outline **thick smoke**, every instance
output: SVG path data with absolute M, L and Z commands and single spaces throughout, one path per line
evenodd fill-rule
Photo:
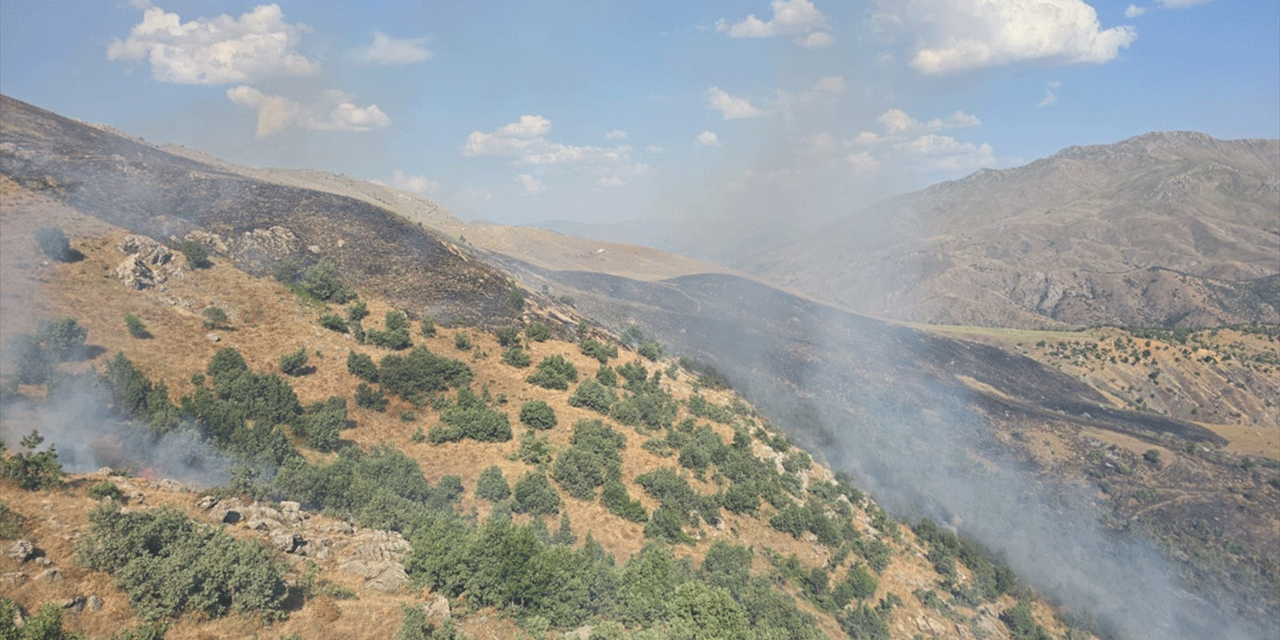
M 162 434 L 139 422 L 120 420 L 111 414 L 106 393 L 96 382 L 85 378 L 64 378 L 52 388 L 50 399 L 40 403 L 25 398 L 14 401 L 4 406 L 0 434 L 10 449 L 17 449 L 20 439 L 34 429 L 45 439 L 42 447 L 55 446 L 63 470 L 72 473 L 88 473 L 104 467 L 158 479 L 172 479 L 190 486 L 202 488 L 224 484 L 231 478 L 231 471 L 236 461 L 201 439 L 194 429 L 184 426 Z

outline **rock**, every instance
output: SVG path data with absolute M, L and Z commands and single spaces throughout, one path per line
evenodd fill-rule
M 24 562 L 33 556 L 35 552 L 34 544 L 27 540 L 17 540 L 6 550 L 6 555 L 10 558 L 19 562 Z
M 442 595 L 436 595 L 432 600 L 423 606 L 429 621 L 437 623 L 441 623 L 451 618 L 451 608 L 448 599 Z
M 187 492 L 188 490 L 186 486 L 176 481 L 167 478 L 159 481 L 157 489 L 168 492 L 177 493 Z
M 386 560 L 365 561 L 361 560 L 351 560 L 340 566 L 343 571 L 366 579 L 365 587 L 384 592 L 393 592 L 398 590 L 408 583 L 408 577 L 401 563 Z
M 10 572 L 8 573 L 0 574 L 0 585 L 10 589 L 14 588 L 28 576 L 24 573 L 20 572 Z
M 145 264 L 135 257 L 129 256 L 116 267 L 115 276 L 120 279 L 130 288 L 140 290 L 154 287 L 157 281 L 152 270 Z
M 208 511 L 220 503 L 216 497 L 209 495 L 205 495 L 197 503 L 197 505 L 200 509 Z
M 91 611 L 97 611 L 101 609 L 103 604 L 102 599 L 96 595 L 91 595 L 86 600 L 86 606 Z
M 160 266 L 168 264 L 173 256 L 173 252 L 160 243 L 145 236 L 137 235 L 125 236 L 119 247 L 121 251 L 133 257 L 146 265 L 153 266 Z
M 12 623 L 15 628 L 20 629 L 25 628 L 26 618 L 21 607 L 15 605 Z
M 565 640 L 588 640 L 591 636 L 594 628 L 590 625 L 585 625 L 571 631 L 565 632 L 564 637 Z
M 36 575 L 33 580 L 40 581 L 46 581 L 51 582 L 60 581 L 63 577 L 59 569 L 55 568 L 49 568 Z
M 219 334 L 212 332 L 206 334 L 206 339 L 211 342 L 219 342 L 221 338 Z
M 251 517 L 245 526 L 250 530 L 265 531 L 271 531 L 282 527 L 283 525 L 278 521 L 267 518 Z
M 271 536 L 271 543 L 277 548 L 286 553 L 291 553 L 304 543 L 302 535 L 295 532 L 277 532 Z
M 216 252 L 223 253 L 227 252 L 227 246 L 220 236 L 206 231 L 197 229 L 188 233 L 184 239 L 196 242 Z
M 86 597 L 78 595 L 64 600 L 59 603 L 62 608 L 70 610 L 75 613 L 81 612 L 84 608 L 86 604 Z
M 44 556 L 40 556 L 33 559 L 32 558 L 32 562 L 38 566 L 49 566 L 53 563 L 48 557 Z

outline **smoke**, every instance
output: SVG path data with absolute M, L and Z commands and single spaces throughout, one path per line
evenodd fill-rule
M 97 381 L 87 376 L 61 378 L 51 386 L 49 397 L 44 403 L 24 398 L 6 403 L 0 411 L 0 435 L 10 449 L 16 449 L 20 439 L 34 429 L 45 439 L 42 447 L 56 446 L 59 462 L 68 473 L 88 473 L 106 467 L 156 479 L 172 479 L 192 487 L 203 488 L 228 483 L 235 460 L 202 439 L 194 429 L 186 425 L 165 433 L 157 433 L 141 422 L 120 420 L 111 415 L 107 394 Z

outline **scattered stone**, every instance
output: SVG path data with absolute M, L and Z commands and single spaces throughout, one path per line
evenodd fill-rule
M 0 574 L 0 585 L 10 589 L 14 588 L 28 576 L 24 573 L 20 572 L 7 572 L 9 573 Z
M 97 611 L 101 609 L 103 604 L 102 599 L 96 595 L 90 595 L 86 600 L 86 606 L 91 611 Z
M 441 623 L 451 618 L 451 608 L 448 599 L 442 595 L 436 595 L 432 600 L 424 605 L 424 607 L 428 620 L 437 623 Z
M 64 600 L 60 602 L 61 607 L 76 613 L 82 612 L 86 604 L 86 597 L 78 595 Z
M 49 582 L 60 581 L 63 577 L 60 570 L 56 568 L 49 568 L 36 575 L 33 580 L 40 581 L 47 581 Z
M 178 493 L 187 492 L 188 490 L 186 486 L 174 480 L 165 478 L 159 481 L 158 486 L 158 490 L 174 493 Z
M 205 336 L 207 340 L 215 343 L 220 341 L 221 339 L 219 334 L 213 332 L 209 332 Z
M 35 552 L 34 544 L 27 540 L 17 540 L 7 550 L 6 555 L 10 558 L 19 562 L 24 562 L 33 556 Z
M 274 546 L 285 553 L 292 553 L 300 546 L 304 544 L 304 540 L 301 534 L 296 532 L 278 532 L 271 536 L 271 541 Z
M 32 558 L 32 562 L 38 566 L 49 566 L 53 563 L 48 557 L 44 556 L 40 556 L 33 559 Z

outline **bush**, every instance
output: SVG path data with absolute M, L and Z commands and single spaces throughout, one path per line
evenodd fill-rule
M 637 349 L 637 353 L 643 357 L 651 361 L 655 361 L 663 355 L 664 350 L 657 342 L 649 341 L 641 344 Z
M 560 355 L 544 357 L 537 367 L 537 371 L 526 379 L 527 382 L 549 389 L 567 390 L 570 383 L 578 382 L 578 373 L 575 366 Z
M 308 446 L 319 451 L 333 451 L 338 447 L 340 431 L 346 427 L 348 417 L 346 399 L 340 396 L 332 396 L 328 400 L 314 404 L 308 407 L 296 430 L 298 435 L 306 438 Z
M 134 314 L 127 314 L 124 318 L 126 326 L 131 336 L 138 339 L 144 339 L 153 337 L 148 331 L 144 322 Z
M 524 310 L 526 302 L 524 293 L 519 288 L 513 288 L 508 295 L 508 303 L 517 314 Z
M 229 614 L 260 614 L 269 619 L 281 615 L 286 591 L 281 568 L 259 542 L 235 540 L 221 529 L 194 522 L 178 511 L 165 507 L 123 513 L 113 506 L 103 505 L 91 511 L 92 533 L 78 548 L 78 561 L 90 569 L 103 571 L 115 576 L 117 585 L 127 593 L 136 612 L 144 618 L 174 617 L 189 612 L 215 618 Z
M 613 358 L 617 356 L 617 346 L 608 344 L 589 338 L 584 340 L 580 344 L 580 349 L 582 354 L 595 358 L 602 364 L 607 364 L 609 358 Z
M 513 491 L 514 500 L 513 511 L 535 515 L 553 515 L 558 514 L 561 506 L 561 500 L 543 472 L 539 471 L 529 471 L 517 481 Z
M 568 402 L 571 406 L 587 408 L 601 414 L 608 415 L 610 409 L 617 400 L 616 395 L 613 390 L 592 379 L 586 379 L 569 398 Z
M 518 368 L 528 368 L 531 364 L 531 358 L 521 347 L 512 347 L 503 352 L 501 358 L 502 362 L 511 366 Z
M 57 262 L 71 262 L 75 255 L 65 234 L 59 227 L 45 227 L 37 230 L 35 237 L 42 251 L 48 258 Z
M 292 376 L 300 376 L 307 372 L 308 355 L 305 346 L 293 352 L 281 356 L 279 360 L 279 366 L 281 371 L 286 374 Z
M 67 317 L 50 320 L 45 320 L 40 322 L 37 329 L 37 337 L 44 352 L 55 362 L 68 361 L 82 356 L 88 330 L 73 318 Z
M 367 308 L 367 304 L 363 301 L 358 301 L 353 303 L 346 308 L 346 316 L 349 321 L 353 322 L 357 322 L 361 321 L 368 316 L 369 312 Z
M 545 430 L 550 429 L 557 425 L 558 421 L 553 408 L 543 400 L 532 400 L 524 403 L 521 408 L 519 418 L 522 423 L 533 429 Z
M 495 336 L 500 346 L 505 349 L 515 347 L 520 345 L 519 333 L 515 327 L 504 327 L 499 329 L 495 332 Z
M 42 452 L 35 451 L 45 440 L 36 429 L 21 439 L 20 444 L 27 452 L 17 453 L 5 458 L 6 448 L 0 441 L 0 475 L 14 481 L 22 490 L 35 490 L 51 488 L 59 485 L 64 472 L 58 462 L 55 446 L 50 445 L 48 449 Z
M 336 265 L 326 258 L 307 268 L 303 273 L 301 284 L 302 289 L 312 296 L 319 300 L 343 304 L 357 297 L 341 282 Z
M 350 350 L 347 360 L 347 368 L 350 373 L 361 379 L 371 383 L 377 382 L 378 378 L 378 369 L 369 355 L 355 352 Z
M 322 327 L 340 333 L 347 333 L 349 329 L 347 321 L 337 314 L 324 314 L 320 316 L 319 321 Z
M 477 497 L 493 502 L 499 502 L 511 496 L 511 489 L 501 470 L 498 466 L 494 465 L 485 469 L 478 478 L 475 493 Z
M 188 240 L 180 243 L 179 248 L 186 258 L 188 263 L 193 267 L 199 269 L 207 268 L 212 265 L 208 259 L 209 255 L 207 247 L 202 243 L 192 240 Z
M 358 406 L 371 409 L 380 412 L 385 411 L 388 401 L 381 389 L 374 389 L 362 381 L 357 387 L 355 394 L 355 401 Z
M 472 378 L 472 371 L 466 364 L 455 359 L 435 355 L 424 346 L 420 345 L 413 348 L 407 356 L 389 355 L 382 359 L 378 374 L 381 385 L 386 392 L 397 395 L 412 402 L 420 401 L 431 395 L 451 388 L 465 387 Z
M 104 480 L 89 487 L 86 493 L 87 496 L 99 500 L 109 497 L 116 501 L 121 501 L 124 497 L 122 491 L 113 483 L 108 480 Z
M 490 408 L 468 388 L 463 388 L 458 391 L 457 402 L 441 412 L 440 418 L 442 425 L 432 429 L 428 435 L 429 439 L 436 444 L 470 438 L 478 441 L 497 442 L 507 442 L 513 437 L 507 414 Z
M 550 331 L 546 324 L 535 322 L 526 328 L 525 335 L 531 340 L 537 342 L 543 342 L 550 338 Z
M 216 329 L 228 326 L 229 318 L 225 310 L 217 306 L 209 306 L 204 309 L 202 313 L 204 319 L 204 327 L 207 329 Z
M 642 523 L 648 521 L 648 513 L 641 502 L 631 498 L 621 480 L 614 479 L 604 482 L 601 494 L 601 503 L 613 514 L 633 522 Z
M 423 317 L 420 323 L 420 332 L 423 337 L 435 337 L 437 334 L 437 330 L 433 319 L 429 317 Z

